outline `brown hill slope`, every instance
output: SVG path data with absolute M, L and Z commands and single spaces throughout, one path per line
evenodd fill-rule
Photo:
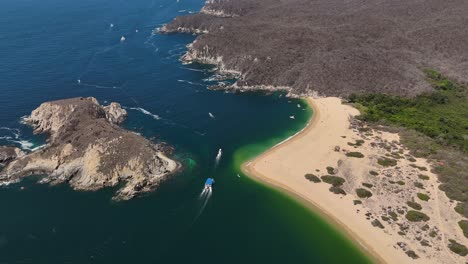
M 293 94 L 309 94 L 315 91 L 327 95 L 348 95 L 354 92 L 382 92 L 408 96 L 412 96 L 432 89 L 425 80 L 422 68 L 434 68 L 446 75 L 461 82 L 468 82 L 468 1 L 463 0 L 261 0 L 210 0 L 199 14 L 179 17 L 161 29 L 162 32 L 206 32 L 197 38 L 184 58 L 189 61 L 193 60 L 205 63 L 215 63 L 223 70 L 239 71 L 240 77 L 237 84 L 240 89 L 255 86 L 291 87 Z

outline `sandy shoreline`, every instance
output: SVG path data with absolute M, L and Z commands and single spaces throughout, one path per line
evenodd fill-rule
M 359 139 L 359 133 L 350 126 L 352 117 L 359 114 L 355 108 L 341 104 L 340 98 L 326 98 L 316 99 L 308 98 L 307 100 L 314 113 L 307 126 L 294 136 L 280 143 L 242 166 L 242 171 L 253 178 L 284 191 L 323 216 L 325 220 L 338 228 L 377 263 L 456 263 L 462 261 L 443 246 L 446 240 L 445 235 L 458 236 L 460 232 L 441 226 L 446 224 L 441 221 L 439 205 L 443 203 L 449 209 L 448 199 L 437 199 L 437 208 L 429 207 L 431 219 L 428 223 L 441 233 L 438 237 L 440 244 L 434 239 L 430 241 L 434 247 L 422 247 L 417 240 L 410 237 L 421 224 L 417 223 L 413 229 L 409 227 L 406 238 L 399 235 L 396 227 L 405 221 L 404 215 L 399 216 L 398 223 L 384 222 L 385 229 L 380 229 L 370 224 L 373 219 L 380 219 L 380 208 L 393 206 L 392 210 L 402 203 L 401 197 L 388 199 L 385 195 L 380 196 L 370 189 L 375 195 L 371 198 L 363 200 L 363 204 L 354 205 L 352 201 L 359 199 L 353 191 L 365 181 L 369 182 L 368 176 L 354 176 L 358 175 L 367 175 L 370 170 L 377 170 L 382 173 L 403 175 L 410 180 L 418 174 L 407 160 L 398 161 L 398 169 L 395 173 L 389 169 L 378 167 L 376 160 L 379 155 L 383 155 L 383 150 L 369 146 L 373 143 L 367 142 L 357 150 L 365 155 L 364 159 L 349 158 L 344 154 L 349 151 L 358 151 L 349 146 L 349 142 Z M 326 168 L 331 166 L 338 169 L 338 175 L 346 179 L 344 187 L 348 195 L 339 195 L 331 193 L 327 183 L 313 183 L 305 179 L 304 174 L 311 173 L 320 176 L 328 174 Z M 385 142 L 396 142 L 400 139 L 397 134 L 377 132 L 376 138 Z M 436 197 L 445 196 L 437 190 L 436 176 L 431 174 L 431 179 L 427 183 L 434 188 L 434 192 L 427 191 Z M 384 194 L 387 184 L 381 184 L 388 179 L 379 175 L 382 179 L 373 182 L 377 192 Z M 407 255 L 407 251 L 415 251 L 419 258 L 413 259 Z M 423 160 L 415 162 L 421 166 L 430 166 Z M 406 192 L 410 195 L 415 191 L 407 187 Z M 336 151 L 335 146 L 340 146 L 340 150 Z M 455 215 L 450 223 L 457 220 Z M 403 199 L 409 199 L 406 195 Z

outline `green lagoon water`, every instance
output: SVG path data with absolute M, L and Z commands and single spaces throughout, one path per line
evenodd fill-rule
M 101 103 L 117 101 L 126 107 L 130 115 L 123 126 L 147 137 L 167 142 L 175 147 L 177 159 L 185 165 L 185 170 L 169 178 L 153 193 L 125 202 L 111 202 L 115 188 L 94 192 L 75 192 L 66 185 L 52 186 L 36 184 L 37 176 L 16 184 L 0 187 L 0 263 L 369 263 L 368 259 L 351 243 L 315 214 L 284 194 L 250 179 L 240 172 L 240 165 L 303 128 L 312 114 L 304 101 L 286 99 L 281 94 L 267 95 L 257 93 L 235 94 L 206 90 L 213 73 L 209 67 L 200 65 L 183 65 L 177 60 L 194 37 L 189 35 L 160 35 L 151 33 L 153 29 L 181 14 L 199 10 L 203 1 L 136 0 L 132 1 L 89 0 L 74 1 L 67 0 L 4 0 L 0 9 L 0 144 L 14 144 L 28 150 L 44 143 L 44 137 L 32 135 L 31 129 L 19 123 L 21 116 L 28 114 L 43 101 L 76 96 L 95 96 Z M 199 197 L 206 177 L 214 177 L 216 182 L 211 197 Z M 220 162 L 216 165 L 215 158 L 220 147 L 223 151 Z M 126 42 L 120 42 L 121 35 L 126 37 Z

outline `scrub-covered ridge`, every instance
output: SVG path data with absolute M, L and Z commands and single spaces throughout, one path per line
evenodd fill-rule
M 352 93 L 380 92 L 406 96 L 412 96 L 434 90 L 426 80 L 422 68 L 435 68 L 445 75 L 460 82 L 466 82 L 468 74 L 468 15 L 468 2 L 463 0 L 430 0 L 426 1 L 412 0 L 380 0 L 362 1 L 326 0 L 209 0 L 199 14 L 178 17 L 159 30 L 163 32 L 181 32 L 202 33 L 190 46 L 182 60 L 215 64 L 221 72 L 237 74 L 239 80 L 229 88 L 237 89 L 262 88 L 268 90 L 284 89 L 294 95 L 312 95 L 316 92 L 322 95 L 335 96 L 346 96 Z

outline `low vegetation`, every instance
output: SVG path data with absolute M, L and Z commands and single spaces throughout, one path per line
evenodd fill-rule
M 419 174 L 418 177 L 419 179 L 424 180 L 429 180 L 429 176 L 423 174 Z
M 375 171 L 371 170 L 370 172 L 369 170 L 369 174 L 375 176 L 379 175 L 379 173 Z
M 367 183 L 362 183 L 362 185 L 368 188 L 372 188 L 373 186 L 373 184 Z
M 337 176 L 325 175 L 327 176 L 322 176 L 321 178 L 323 182 L 330 184 L 333 186 L 337 187 L 342 185 L 345 181 L 345 179 Z
M 423 213 L 418 211 L 410 210 L 409 210 L 406 215 L 406 219 L 412 222 L 419 222 L 424 221 L 424 222 L 429 220 L 430 218 L 430 217 Z
M 412 208 L 416 210 L 421 210 L 422 208 L 422 207 L 419 203 L 412 201 L 407 201 L 407 205 Z
M 420 193 L 417 193 L 417 196 L 420 200 L 427 201 L 431 198 L 426 194 Z
M 425 71 L 428 81 L 434 88 L 434 92 L 422 94 L 412 98 L 379 94 L 353 95 L 349 97 L 349 101 L 355 105 L 362 112 L 359 118 L 372 124 L 385 125 L 395 132 L 399 132 L 403 144 L 410 149 L 412 156 L 423 157 L 433 160 L 435 164 L 434 171 L 441 183 L 439 187 L 451 199 L 459 202 L 456 208 L 457 212 L 468 218 L 468 164 L 467 160 L 468 146 L 468 90 L 466 86 L 453 82 L 434 70 L 429 69 Z M 428 168 L 416 166 L 420 171 Z M 414 157 L 411 161 L 415 161 Z
M 422 171 L 427 171 L 427 168 L 422 166 L 418 166 L 414 164 L 408 164 L 412 167 L 418 169 Z
M 468 238 L 468 220 L 462 220 L 458 222 L 459 227 L 461 228 L 463 232 L 465 237 Z
M 320 178 L 317 176 L 313 174 L 307 174 L 306 173 L 305 178 L 308 180 L 312 182 L 317 183 L 321 182 Z
M 335 186 L 331 186 L 329 189 L 329 191 L 335 194 L 347 195 L 346 194 L 346 193 L 341 187 Z
M 335 169 L 333 167 L 329 166 L 327 168 L 326 166 L 327 173 L 330 174 L 335 174 Z
M 363 158 L 365 156 L 360 152 L 350 152 L 346 153 L 346 156 L 349 157 L 359 158 Z
M 360 139 L 359 139 L 355 141 L 355 143 L 348 142 L 347 144 L 350 146 L 359 147 L 357 146 L 362 146 L 365 141 Z
M 373 194 L 369 191 L 363 188 L 358 188 L 357 190 L 356 188 L 356 193 L 359 198 L 370 198 L 372 195 Z
M 449 243 L 450 242 L 448 246 L 451 251 L 461 256 L 465 256 L 468 254 L 468 250 L 466 246 L 463 245 L 452 239 L 449 239 Z
M 397 160 L 385 157 L 382 157 L 378 159 L 377 163 L 382 166 L 386 167 L 395 166 L 397 165 Z
M 424 185 L 420 182 L 414 182 L 414 186 L 420 189 L 424 189 Z

